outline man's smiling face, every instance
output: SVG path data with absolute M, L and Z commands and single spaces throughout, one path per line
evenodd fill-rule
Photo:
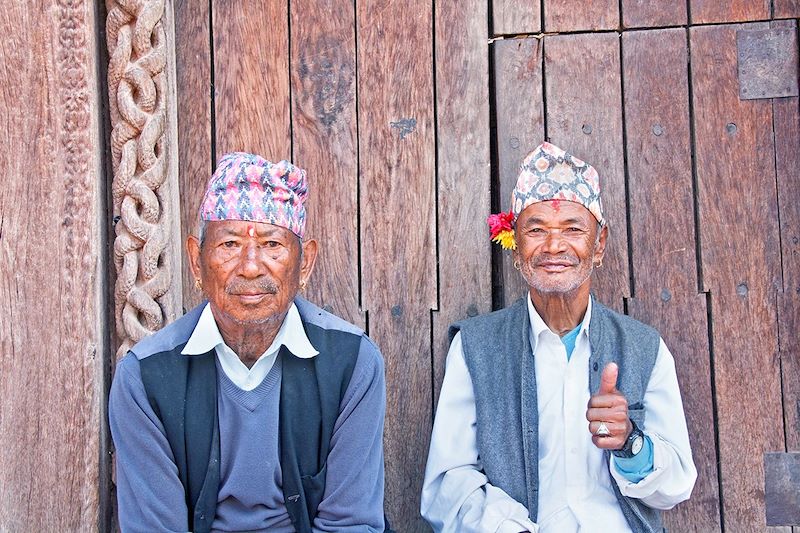
M 515 253 L 515 260 L 519 262 L 520 270 L 531 289 L 543 294 L 570 293 L 589 282 L 594 263 L 602 261 L 607 232 L 605 227 L 599 234 L 598 222 L 584 205 L 569 201 L 550 200 L 531 204 L 520 213 L 515 223 L 515 237 L 518 247 Z

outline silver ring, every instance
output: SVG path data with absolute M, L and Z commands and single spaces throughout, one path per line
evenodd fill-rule
M 610 435 L 611 434 L 605 422 L 601 422 L 595 434 L 596 436 L 601 437 L 606 437 Z

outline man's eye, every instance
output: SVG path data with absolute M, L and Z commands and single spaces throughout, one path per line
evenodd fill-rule
M 223 246 L 227 248 L 232 248 L 236 246 L 238 242 L 230 240 L 228 241 L 223 242 Z
M 265 244 L 266 247 L 271 248 L 275 248 L 281 245 L 280 244 L 280 243 L 276 241 L 267 241 Z
M 541 234 L 545 232 L 544 231 L 542 228 L 532 228 L 528 231 L 531 233 L 537 234 Z
M 576 233 L 574 232 L 579 232 L 583 231 L 579 228 L 575 227 L 569 227 L 568 229 L 567 227 L 567 232 Z

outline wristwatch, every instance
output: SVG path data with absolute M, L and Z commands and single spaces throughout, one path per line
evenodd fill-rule
M 633 428 L 624 445 L 621 449 L 616 450 L 612 450 L 612 452 L 616 457 L 625 458 L 632 458 L 640 452 L 644 443 L 644 434 L 638 427 L 634 421 L 630 419 Z

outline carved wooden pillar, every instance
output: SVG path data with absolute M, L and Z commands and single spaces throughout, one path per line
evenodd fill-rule
M 112 196 L 115 227 L 114 256 L 117 278 L 114 292 L 116 325 L 119 348 L 116 355 L 121 356 L 135 343 L 172 321 L 181 314 L 180 237 L 177 174 L 177 136 L 174 37 L 174 20 L 171 2 L 163 0 L 108 0 L 106 29 L 110 60 L 108 74 L 113 172 Z

